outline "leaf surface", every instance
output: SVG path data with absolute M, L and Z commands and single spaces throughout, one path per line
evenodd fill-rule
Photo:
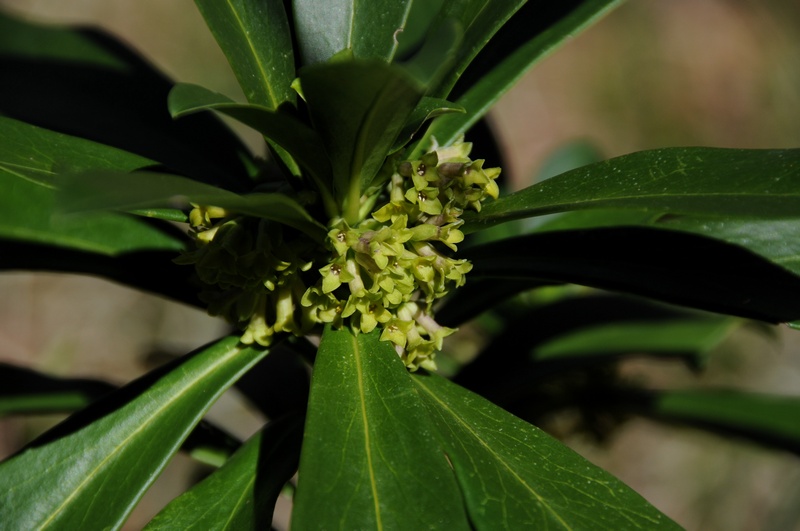
M 800 314 L 800 277 L 742 248 L 719 241 L 681 232 L 634 227 L 608 227 L 593 229 L 539 233 L 478 246 L 463 251 L 460 255 L 473 261 L 472 277 L 523 278 L 566 282 L 637 294 L 700 309 L 775 322 L 794 321 Z
M 265 355 L 268 351 L 243 348 L 235 337 L 229 337 L 178 361 L 175 365 L 137 380 L 100 403 L 72 417 L 16 455 L 0 465 L 0 504 L 3 508 L 3 525 L 16 529 L 80 529 L 89 526 L 119 529 L 135 505 L 207 410 L 238 377 Z
M 626 208 L 713 217 L 732 216 L 738 217 L 793 218 L 800 212 L 800 149 L 772 150 L 753 150 L 710 148 L 664 148 L 629 154 L 575 169 L 489 203 L 479 213 L 469 212 L 463 216 L 466 222 L 464 232 L 472 232 L 510 220 L 573 210 L 604 208 Z
M 292 0 L 292 8 L 295 28 L 304 64 L 309 65 L 326 61 L 343 50 L 351 49 L 355 59 L 379 59 L 389 63 L 393 58 L 398 46 L 397 36 L 403 31 L 413 0 L 397 0 L 390 2 L 382 2 L 347 0 L 329 0 L 322 2 L 311 0 Z
M 458 488 L 446 459 L 433 435 L 430 423 L 404 367 L 390 343 L 378 341 L 378 332 L 354 336 L 346 329 L 336 331 L 326 329 L 315 364 L 293 516 L 293 529 L 318 529 L 330 526 L 345 529 L 469 529 Z
M 279 0 L 194 0 L 215 38 L 226 56 L 248 101 L 274 110 L 284 102 L 295 102 L 295 94 L 290 87 L 294 76 L 294 57 L 289 25 L 283 3 Z
M 545 4 L 538 2 L 491 2 L 484 0 L 470 0 L 466 2 L 451 1 L 449 9 L 461 20 L 465 28 L 465 39 L 451 75 L 442 82 L 442 86 L 430 95 L 446 98 L 463 73 L 466 77 L 456 88 L 464 87 L 453 99 L 467 110 L 467 114 L 444 116 L 436 119 L 418 145 L 415 155 L 419 155 L 429 148 L 431 139 L 435 137 L 440 145 L 449 145 L 470 129 L 508 89 L 516 83 L 527 70 L 554 51 L 557 47 L 597 20 L 617 5 L 621 4 L 621 0 L 586 0 Z M 469 9 L 461 10 L 464 3 L 469 4 Z M 482 48 L 484 53 L 475 58 Z
M 412 380 L 436 427 L 462 490 L 472 524 L 479 530 L 510 529 L 679 529 L 676 525 L 623 483 L 533 426 L 524 422 L 471 392 L 436 375 L 412 375 Z
M 252 437 L 218 470 L 171 502 L 146 526 L 145 530 L 223 530 L 262 529 L 270 527 L 275 503 L 284 485 L 296 471 L 302 434 L 302 417 L 293 416 L 276 420 Z

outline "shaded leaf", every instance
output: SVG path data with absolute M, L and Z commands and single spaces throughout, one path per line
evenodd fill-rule
M 541 233 L 487 244 L 464 250 L 460 255 L 473 261 L 472 277 L 523 278 L 567 282 L 637 294 L 691 307 L 774 322 L 793 321 L 800 315 L 800 278 L 780 267 L 742 248 L 706 238 L 680 232 L 633 227 L 623 227 Z
M 728 335 L 738 323 L 737 319 L 708 317 L 703 319 L 678 319 L 656 322 L 635 322 L 616 323 L 577 330 L 567 335 L 557 337 L 537 347 L 533 354 L 535 360 L 540 361 L 587 357 L 601 357 L 625 354 L 634 354 L 701 355 L 706 353 Z
M 60 197 L 60 206 L 68 212 L 86 212 L 94 210 L 125 210 L 180 205 L 186 207 L 190 203 L 216 206 L 241 214 L 273 220 L 296 228 L 320 240 L 325 237 L 326 231 L 295 199 L 279 193 L 253 193 L 243 196 L 180 176 L 151 172 L 125 173 L 94 171 L 65 176 Z
M 293 50 L 289 25 L 283 3 L 278 0 L 228 0 L 224 2 L 212 0 L 194 0 L 197 6 L 227 59 L 248 101 L 274 110 L 284 102 L 295 102 L 295 94 L 291 87 L 291 82 L 295 78 Z
M 658 392 L 649 397 L 639 397 L 638 405 L 647 404 L 638 412 L 664 420 L 688 424 L 727 435 L 734 435 L 750 439 L 759 443 L 788 450 L 797 454 L 800 453 L 800 398 L 740 392 L 729 390 L 707 390 L 687 390 Z
M 620 4 L 620 0 L 555 1 L 545 5 L 541 2 L 528 2 L 520 8 L 521 2 L 491 2 L 488 8 L 495 14 L 487 20 L 482 11 L 474 29 L 463 19 L 466 28 L 464 48 L 452 76 L 443 83 L 441 89 L 430 95 L 446 97 L 463 72 L 465 78 L 456 88 L 455 102 L 467 109 L 467 114 L 444 116 L 434 121 L 419 144 L 415 156 L 429 149 L 431 138 L 435 137 L 440 145 L 447 145 L 455 141 L 472 127 L 510 87 L 514 85 L 527 70 L 554 51 L 558 46 L 581 31 L 614 7 Z M 464 73 L 466 67 L 485 44 L 484 51 Z M 451 2 L 453 9 L 460 9 L 459 2 Z M 500 29 L 488 44 L 485 40 Z M 469 1 L 478 8 L 479 0 Z M 507 22 L 509 16 L 516 11 L 515 15 Z M 463 16 L 469 16 L 469 11 L 465 11 Z
M 330 179 L 330 167 L 328 161 L 321 155 L 324 151 L 321 140 L 315 131 L 300 121 L 285 113 L 273 111 L 263 106 L 236 103 L 225 96 L 196 85 L 182 83 L 175 86 L 170 93 L 168 101 L 169 110 L 174 118 L 182 117 L 206 110 L 215 110 L 227 115 L 253 128 L 286 151 L 301 165 L 309 170 L 320 183 L 328 183 Z
M 463 232 L 471 232 L 510 220 L 565 211 L 598 208 L 625 208 L 707 216 L 731 216 L 777 218 L 795 217 L 800 208 L 800 149 L 776 150 L 754 150 L 707 148 L 666 148 L 633 153 L 573 170 L 486 204 L 480 213 L 468 212 L 463 216 L 466 222 Z
M 454 291 L 445 301 L 443 307 L 436 312 L 436 320 L 444 326 L 455 327 L 466 322 L 491 309 L 500 303 L 514 296 L 534 288 L 543 286 L 548 283 L 527 279 L 518 280 L 512 279 L 485 279 L 481 280 L 469 281 L 465 285 Z
M 397 35 L 404 29 L 412 2 L 411 0 L 398 0 L 391 2 L 358 2 L 354 0 L 329 0 L 322 2 L 311 0 L 292 0 L 292 7 L 295 30 L 304 64 L 308 65 L 326 61 L 342 50 L 351 49 L 355 59 L 379 59 L 390 63 L 398 47 Z
M 294 416 L 270 422 L 262 431 L 252 437 L 218 470 L 168 504 L 144 529 L 151 530 L 192 530 L 223 529 L 227 530 L 266 529 L 270 527 L 275 503 L 282 488 L 296 471 L 302 437 L 302 417 Z
M 136 503 L 207 410 L 238 377 L 265 355 L 268 351 L 241 347 L 236 337 L 229 337 L 182 359 L 164 369 L 134 382 L 50 431 L 17 455 L 0 464 L 0 504 L 4 509 L 4 525 L 17 529 L 77 529 L 89 522 L 98 527 L 119 528 Z M 103 487 L 113 483 L 113 489 Z
M 326 328 L 315 364 L 292 523 L 294 529 L 319 529 L 335 523 L 341 529 L 391 529 L 469 529 L 460 496 L 450 468 L 432 433 L 432 428 L 404 367 L 390 343 L 379 341 L 379 332 L 355 336 L 347 329 L 336 331 Z
M 597 529 L 678 529 L 677 525 L 655 509 L 630 488 L 603 470 L 595 466 L 537 428 L 515 417 L 480 397 L 436 375 L 413 375 L 412 380 L 436 427 L 437 432 L 451 462 L 463 494 L 472 525 L 479 530 L 534 528 Z
M 452 113 L 461 113 L 465 112 L 464 108 L 456 104 L 451 103 L 446 100 L 435 98 L 423 97 L 408 119 L 389 152 L 396 152 L 407 144 L 412 138 L 415 133 L 420 130 L 425 122 L 439 116 Z
M 315 128 L 321 136 L 333 169 L 333 190 L 338 204 L 343 205 L 345 218 L 349 223 L 356 220 L 362 191 L 371 185 L 393 143 L 422 97 L 421 89 L 399 68 L 377 62 L 347 62 L 318 65 L 305 69 L 301 74 L 302 86 Z
M 214 116 L 197 116 L 177 123 L 171 119 L 164 105 L 172 83 L 148 63 L 115 39 L 99 31 L 35 25 L 0 14 L 0 69 L 3 73 L 3 81 L 0 85 L 0 113 L 45 128 L 88 139 L 136 153 L 205 182 L 221 185 L 234 190 L 245 190 L 252 186 L 245 161 L 251 158 L 250 153 L 234 133 Z M 13 138 L 4 133 L 3 139 Z

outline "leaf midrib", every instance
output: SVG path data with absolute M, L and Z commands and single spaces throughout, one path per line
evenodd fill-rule
M 278 102 L 273 89 L 266 72 L 252 41 L 248 36 L 248 31 L 245 27 L 237 11 L 232 4 L 230 0 L 226 0 L 226 3 L 230 9 L 237 24 L 241 30 L 241 34 L 245 36 L 245 40 L 251 53 L 266 88 L 274 109 L 278 107 Z

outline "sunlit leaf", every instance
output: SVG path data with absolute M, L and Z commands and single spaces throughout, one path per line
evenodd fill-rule
M 238 377 L 268 352 L 242 347 L 234 336 L 182 359 L 174 365 L 137 380 L 101 402 L 74 416 L 0 465 L 0 504 L 3 508 L 3 524 L 12 529 L 83 529 L 88 523 L 101 528 L 119 528 L 136 503 L 207 410 Z
M 515 417 L 475 394 L 436 375 L 413 375 L 412 380 L 435 425 L 460 485 L 471 522 L 477 530 L 514 529 L 643 529 L 678 529 L 677 525 L 650 505 L 634 491 L 600 468 L 595 466 L 537 428 Z
M 336 331 L 328 329 L 324 334 L 315 365 L 292 521 L 294 529 L 321 529 L 334 523 L 341 529 L 469 529 L 461 498 L 450 467 L 433 434 L 430 422 L 403 365 L 390 343 L 379 341 L 377 332 L 355 336 L 347 329 Z

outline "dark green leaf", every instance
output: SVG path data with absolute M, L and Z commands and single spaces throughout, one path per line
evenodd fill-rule
M 412 138 L 415 133 L 422 127 L 425 122 L 439 116 L 452 113 L 461 113 L 465 112 L 465 108 L 442 99 L 423 97 L 408 119 L 389 152 L 396 152 L 407 144 Z
M 223 185 L 238 190 L 245 190 L 252 185 L 244 161 L 252 157 L 239 139 L 214 116 L 197 116 L 177 123 L 170 118 L 164 106 L 171 82 L 149 64 L 112 37 L 98 31 L 33 25 L 0 14 L 0 69 L 3 73 L 3 81 L 0 85 L 0 114 L 60 132 L 81 137 L 136 153 L 170 167 L 174 170 L 210 183 Z M 2 139 L 13 138 L 3 132 Z
M 687 233 L 634 227 L 623 227 L 541 233 L 492 243 L 464 250 L 460 255 L 473 261 L 472 277 L 525 278 L 567 282 L 637 294 L 696 308 L 775 322 L 791 321 L 800 317 L 800 278 L 756 255 L 739 247 Z
M 316 129 L 321 135 L 333 168 L 334 195 L 339 205 L 343 205 L 345 219 L 351 223 L 357 221 L 361 194 L 372 182 L 395 140 L 422 97 L 422 91 L 400 68 L 378 62 L 346 62 L 316 65 L 306 69 L 300 74 L 303 90 Z
M 293 50 L 290 31 L 283 2 L 279 0 L 228 0 L 223 2 L 215 0 L 194 0 L 212 33 L 225 54 L 248 101 L 274 110 L 284 102 L 295 102 L 295 94 L 291 87 L 291 82 L 295 78 Z
M 464 232 L 470 232 L 511 220 L 565 211 L 598 208 L 625 208 L 707 216 L 729 216 L 779 218 L 796 217 L 800 209 L 800 149 L 778 150 L 751 150 L 708 148 L 664 148 L 626 155 L 573 170 L 487 204 L 479 214 L 471 212 L 464 215 L 466 222 Z
M 436 31 L 429 34 L 420 50 L 409 60 L 403 63 L 404 69 L 422 86 L 429 88 L 433 86 L 443 77 L 450 67 L 459 49 L 463 36 L 462 26 L 455 19 L 448 19 L 438 27 Z
M 276 420 L 250 439 L 218 470 L 201 482 L 171 502 L 146 526 L 145 530 L 225 530 L 268 529 L 271 524 L 275 502 L 284 485 L 296 471 L 302 434 L 302 417 L 295 416 Z
M 0 465 L 0 504 L 3 508 L 3 524 L 12 529 L 77 529 L 85 527 L 88 521 L 98 528 L 119 528 L 136 503 L 212 404 L 239 376 L 265 355 L 267 351 L 242 347 L 234 336 L 180 360 L 169 372 L 164 371 L 156 378 L 145 376 L 79 415 L 72 424 L 68 421 Z
M 413 375 L 412 380 L 436 427 L 461 487 L 472 524 L 477 530 L 562 528 L 569 529 L 678 529 L 676 525 L 623 483 L 578 455 L 537 428 L 515 417 L 480 397 L 436 375 Z
M 355 336 L 347 329 L 336 331 L 328 329 L 324 334 L 315 365 L 292 522 L 294 529 L 321 529 L 332 525 L 344 529 L 469 529 L 458 488 L 444 454 L 434 438 L 429 420 L 403 365 L 390 343 L 379 341 L 377 332 Z
M 181 250 L 186 239 L 181 235 L 152 225 L 145 220 L 112 213 L 100 213 L 78 218 L 56 216 L 55 184 L 64 177 L 56 174 L 67 171 L 80 171 L 90 168 L 100 168 L 126 171 L 147 166 L 151 161 L 129 153 L 89 141 L 42 129 L 0 116 L 0 133 L 4 140 L 0 145 L 0 237 L 61 246 L 79 250 L 108 255 L 140 250 Z
M 177 203 L 187 207 L 189 202 L 220 207 L 241 214 L 273 220 L 296 228 L 320 240 L 325 237 L 326 231 L 296 200 L 279 193 L 254 193 L 243 196 L 180 176 L 150 172 L 126 173 L 96 171 L 64 176 L 60 206 L 68 212 L 85 212 L 95 210 L 124 210 L 170 206 Z
M 546 284 L 547 283 L 526 279 L 519 280 L 511 279 L 477 279 L 468 281 L 465 285 L 454 291 L 452 295 L 447 298 L 443 307 L 436 314 L 436 320 L 444 326 L 453 327 L 460 325 L 514 296 L 529 290 Z
M 648 322 L 633 322 L 617 323 L 578 330 L 567 335 L 557 337 L 536 348 L 533 355 L 537 361 L 552 360 L 582 357 L 591 357 L 626 354 L 705 354 L 727 336 L 739 321 L 732 318 L 706 318 L 700 319 L 665 320 L 656 323 Z
M 326 61 L 342 50 L 350 49 L 356 59 L 379 59 L 390 63 L 398 47 L 397 35 L 404 29 L 412 2 L 411 0 L 398 0 L 391 2 L 358 2 L 354 0 L 328 0 L 321 2 L 314 0 L 292 0 L 292 6 L 295 30 L 304 64 L 308 65 Z
M 441 145 L 448 145 L 468 131 L 490 108 L 529 68 L 551 53 L 561 44 L 595 21 L 615 6 L 620 4 L 622 0 L 584 0 L 577 2 L 553 2 L 545 5 L 541 2 L 527 2 L 503 28 L 499 27 L 521 6 L 521 2 L 491 2 L 489 8 L 494 15 L 486 20 L 482 12 L 475 22 L 475 28 L 462 18 L 466 28 L 464 48 L 453 74 L 433 95 L 445 97 L 461 75 L 465 72 L 466 84 L 465 91 L 457 96 L 456 102 L 468 109 L 466 114 L 440 117 L 431 126 L 417 149 L 428 150 L 431 137 L 435 137 Z M 487 44 L 485 50 L 467 72 L 463 71 L 493 33 L 499 29 L 499 33 Z M 471 0 L 470 4 L 478 4 L 480 0 Z M 452 2 L 458 10 L 459 2 Z M 475 76 L 469 76 L 474 70 Z
M 257 105 L 237 104 L 225 96 L 196 85 L 188 84 L 177 84 L 170 93 L 168 103 L 170 113 L 176 118 L 207 110 L 215 110 L 225 114 L 257 130 L 267 138 L 287 151 L 299 164 L 308 169 L 319 182 L 328 183 L 330 179 L 330 165 L 323 155 L 324 151 L 320 137 L 310 128 L 292 116 Z
M 760 443 L 786 449 L 795 453 L 800 453 L 800 400 L 796 397 L 789 397 L 748 393 L 724 390 L 684 390 L 660 392 L 640 404 L 647 403 L 643 411 L 647 415 L 652 415 L 663 420 L 690 424 L 714 431 L 745 437 Z

